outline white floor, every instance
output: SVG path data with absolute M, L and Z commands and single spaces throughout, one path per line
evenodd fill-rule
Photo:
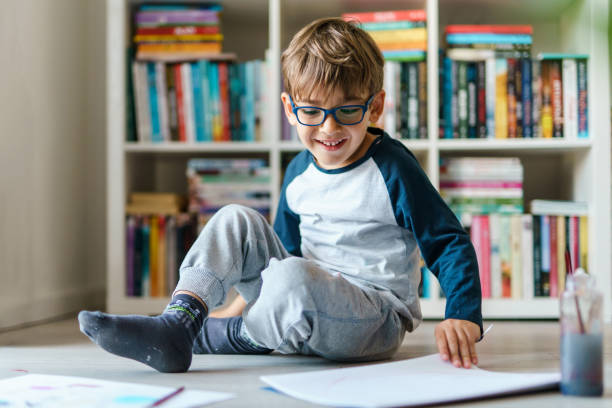
M 210 406 L 217 407 L 304 407 L 313 405 L 265 390 L 265 384 L 258 379 L 262 375 L 266 375 L 340 367 L 344 365 L 312 357 L 278 355 L 255 356 L 195 355 L 190 371 L 183 374 L 161 374 L 140 363 L 114 356 L 98 348 L 79 332 L 76 318 L 0 333 L 0 379 L 28 373 L 67 375 L 177 387 L 183 385 L 190 389 L 199 389 L 234 393 L 237 398 Z M 559 328 L 557 322 L 494 322 L 494 326 L 484 341 L 478 345 L 480 363 L 479 367 L 487 370 L 510 372 L 547 372 L 559 369 Z M 566 397 L 555 391 L 544 392 L 456 404 L 461 407 L 483 406 L 498 407 L 586 407 L 612 407 L 612 326 L 608 326 L 604 345 L 605 361 L 605 393 L 603 398 L 584 398 Z M 412 358 L 437 352 L 433 337 L 435 322 L 425 322 L 413 333 L 407 335 L 402 347 L 393 360 Z M 407 383 L 406 392 L 413 392 Z

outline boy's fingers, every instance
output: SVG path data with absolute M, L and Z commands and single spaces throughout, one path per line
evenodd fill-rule
M 474 365 L 478 364 L 478 359 L 476 350 L 475 339 L 471 338 L 469 333 L 466 329 L 466 335 L 468 339 L 469 349 L 470 347 L 471 360 Z
M 444 335 L 443 331 L 438 331 L 436 334 L 436 341 L 440 356 L 444 361 L 448 361 L 449 359 L 449 351 L 445 335 Z
M 471 358 L 468 338 L 465 333 L 460 327 L 456 332 L 459 344 L 459 347 L 462 361 L 465 368 L 471 368 Z
M 454 329 L 450 328 L 444 330 L 446 336 L 446 340 L 450 351 L 450 361 L 457 367 L 461 367 L 461 362 L 459 354 L 458 344 L 458 340 Z

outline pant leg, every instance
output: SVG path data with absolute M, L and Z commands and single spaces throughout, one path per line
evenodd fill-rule
M 262 272 L 263 283 L 260 296 L 245 309 L 243 315 L 246 331 L 258 344 L 287 353 L 315 354 L 332 360 L 347 361 L 360 361 L 382 359 L 392 356 L 403 341 L 405 329 L 399 316 L 389 301 L 376 290 L 356 286 L 339 275 L 332 275 L 313 262 L 302 258 L 292 257 L 280 261 L 272 260 L 266 270 Z
M 290 255 L 283 246 L 280 240 L 264 217 L 256 211 L 240 205 L 229 205 L 222 208 L 209 220 L 188 252 L 180 267 L 180 278 L 175 290 L 186 290 L 197 294 L 211 310 L 222 304 L 230 288 L 234 285 L 238 292 L 249 302 L 257 297 L 261 288 L 261 272 L 265 269 L 272 258 L 283 259 Z

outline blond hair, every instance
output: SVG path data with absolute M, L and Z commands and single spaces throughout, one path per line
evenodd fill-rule
M 322 97 L 327 97 L 336 89 L 342 91 L 347 99 L 369 96 L 382 89 L 384 60 L 380 51 L 371 36 L 357 26 L 355 22 L 344 20 L 340 18 L 322 18 L 312 22 L 300 30 L 293 38 L 290 44 L 281 57 L 281 62 L 285 91 L 295 98 L 299 97 L 308 100 L 314 92 L 322 92 Z M 369 95 L 362 95 L 365 91 Z

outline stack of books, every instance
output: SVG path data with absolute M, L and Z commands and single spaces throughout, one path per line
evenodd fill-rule
M 447 54 L 442 58 L 440 74 L 440 138 L 558 138 L 575 139 L 588 137 L 587 55 L 578 54 L 561 54 L 541 53 L 534 60 L 531 56 L 532 27 L 528 25 L 448 25 L 446 29 Z
M 425 59 L 427 47 L 426 14 L 425 10 L 405 10 L 350 13 L 341 14 L 343 18 L 350 21 L 356 21 L 361 28 L 368 32 L 377 44 L 386 60 L 409 61 L 421 61 Z
M 470 225 L 470 214 L 484 214 L 495 213 L 518 214 L 523 213 L 523 167 L 519 158 L 511 157 L 461 157 L 459 158 L 443 158 L 440 162 L 440 194 L 448 205 L 465 225 Z
M 384 114 L 376 125 L 384 129 L 390 135 L 395 138 L 412 139 L 427 139 L 427 69 L 425 60 L 427 47 L 426 14 L 425 10 L 417 10 L 405 10 L 370 12 L 354 13 L 346 13 L 341 16 L 346 20 L 356 22 L 359 26 L 370 34 L 380 49 L 385 59 L 384 86 L 386 93 Z
M 564 138 L 572 140 L 588 138 L 588 107 L 587 84 L 587 64 L 588 56 L 583 54 L 573 54 L 539 53 L 537 59 L 533 61 L 533 73 L 537 80 L 534 84 L 533 111 L 540 114 L 534 118 L 535 137 L 547 138 Z
M 267 75 L 266 65 L 263 61 L 257 60 L 240 63 L 217 62 L 205 60 L 193 62 L 171 63 L 133 61 L 132 66 L 132 75 L 136 124 L 135 141 L 144 142 L 163 142 L 167 141 L 194 142 L 255 141 L 260 139 L 266 125 L 264 112 L 265 86 Z
M 200 228 L 222 207 L 229 204 L 238 204 L 253 208 L 269 219 L 271 202 L 270 179 L 270 170 L 265 160 L 261 159 L 190 159 L 187 165 L 187 175 L 189 191 L 189 212 L 198 214 Z
M 501 298 L 530 299 L 534 297 L 557 297 L 563 292 L 567 273 L 579 267 L 588 272 L 588 209 L 586 203 L 565 201 L 533 200 L 531 204 L 532 214 L 500 214 L 474 215 L 471 221 L 470 234 L 477 256 L 483 298 Z
M 146 4 L 138 6 L 134 14 L 135 32 L 133 38 L 136 48 L 136 58 L 146 60 L 168 61 L 207 58 L 221 54 L 223 36 L 220 31 L 220 23 L 219 14 L 222 8 L 217 5 Z

